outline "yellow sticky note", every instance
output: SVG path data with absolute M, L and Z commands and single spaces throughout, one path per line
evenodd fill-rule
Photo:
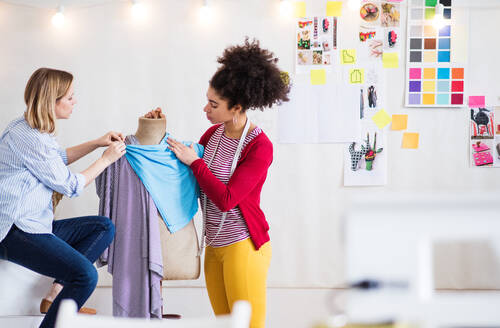
M 397 52 L 390 52 L 388 53 L 384 52 L 382 56 L 383 66 L 385 68 L 398 68 L 399 66 L 399 57 Z
M 342 64 L 355 64 L 356 62 L 356 49 L 343 49 L 342 48 L 340 57 L 341 63 Z
M 363 84 L 364 82 L 364 69 L 351 69 L 349 72 L 349 82 L 352 84 Z
M 298 1 L 293 3 L 294 13 L 294 17 L 296 17 L 301 18 L 306 17 L 306 2 L 304 1 Z
M 402 148 L 413 149 L 417 149 L 419 145 L 419 133 L 403 133 Z
M 383 109 L 379 111 L 374 115 L 373 114 L 372 119 L 375 123 L 379 129 L 382 129 L 391 122 L 391 116 L 389 116 L 387 112 Z
M 341 16 L 342 10 L 342 2 L 340 1 L 328 1 L 327 3 L 326 16 L 337 16 L 337 17 Z
M 322 85 L 326 84 L 326 73 L 325 69 L 313 69 L 310 71 L 311 83 L 313 85 Z
M 408 115 L 392 115 L 392 130 L 406 130 L 407 128 Z

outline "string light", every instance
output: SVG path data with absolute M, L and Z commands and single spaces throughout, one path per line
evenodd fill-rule
M 437 29 L 441 29 L 445 24 L 443 13 L 444 13 L 444 5 L 440 3 L 437 3 L 435 7 L 435 15 L 433 19 L 433 26 Z
M 289 0 L 280 0 L 280 12 L 281 16 L 286 17 L 287 17 L 291 16 L 293 9 L 293 7 Z
M 199 17 L 201 21 L 206 22 L 210 21 L 212 19 L 213 15 L 213 13 L 210 7 L 209 8 L 209 4 L 208 0 L 203 0 L 203 4 L 202 5 L 199 9 Z
M 63 14 L 64 8 L 63 6 L 59 6 L 56 14 L 54 14 L 51 21 L 52 21 L 53 26 L 60 28 L 64 25 L 65 19 L 64 12 Z
M 138 0 L 132 0 L 131 12 L 134 19 L 139 20 L 141 20 L 145 18 L 146 16 L 146 9 L 143 3 Z

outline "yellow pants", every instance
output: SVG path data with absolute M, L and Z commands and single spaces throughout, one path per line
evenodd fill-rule
M 245 300 L 250 302 L 252 309 L 251 323 L 250 328 L 261 328 L 265 327 L 266 310 L 266 283 L 268 270 L 272 254 L 270 242 L 265 243 L 259 250 L 256 250 L 250 238 L 228 246 L 222 247 L 212 247 L 208 246 L 206 249 L 204 267 L 206 284 L 211 304 L 215 314 L 218 315 L 228 314 L 231 312 L 233 303 L 238 300 Z

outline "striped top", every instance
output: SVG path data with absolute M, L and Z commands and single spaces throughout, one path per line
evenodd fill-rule
M 27 233 L 51 233 L 53 220 L 52 197 L 53 190 L 70 197 L 79 196 L 85 184 L 85 178 L 81 173 L 74 174 L 67 168 L 67 152 L 58 145 L 53 135 L 41 132 L 29 126 L 23 116 L 10 122 L 0 137 L 0 241 L 4 239 L 13 224 Z
M 249 232 L 245 221 L 238 206 L 228 211 L 227 217 L 219 234 L 214 241 L 221 221 L 222 213 L 213 202 L 208 199 L 206 210 L 206 243 L 213 247 L 221 247 L 230 245 L 242 240 L 249 238 Z M 210 168 L 210 171 L 222 182 L 227 185 L 229 178 L 231 169 L 231 165 L 240 139 L 233 139 L 226 136 L 224 132 L 224 125 L 221 125 L 214 133 L 207 145 L 202 159 L 207 163 L 213 155 L 219 139 L 221 138 L 218 148 Z M 255 127 L 245 138 L 243 145 L 243 149 L 258 135 L 263 131 L 259 127 Z M 202 199 L 207 196 L 202 192 Z

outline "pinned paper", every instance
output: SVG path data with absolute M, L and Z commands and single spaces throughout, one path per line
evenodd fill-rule
M 341 60 L 341 64 L 355 64 L 356 60 L 356 49 L 342 49 L 340 58 Z
M 298 1 L 293 3 L 294 7 L 294 17 L 301 18 L 306 17 L 306 2 L 304 1 Z
M 408 115 L 392 115 L 392 130 L 406 130 L 407 128 Z
M 382 129 L 391 122 L 391 118 L 384 109 L 383 109 L 379 111 L 374 115 L 373 114 L 372 119 L 375 123 L 379 129 Z
M 485 96 L 469 96 L 469 107 L 474 108 L 483 107 L 484 109 L 485 105 Z
M 322 85 L 326 84 L 326 73 L 325 69 L 313 69 L 310 71 L 311 83 L 313 85 Z
M 340 1 L 328 1 L 327 3 L 326 16 L 333 16 L 340 17 L 342 12 L 342 2 Z
M 349 80 L 351 84 L 363 84 L 364 82 L 364 69 L 351 69 L 349 72 Z
M 411 149 L 417 149 L 419 145 L 419 133 L 409 133 L 405 132 L 404 134 L 403 132 L 402 148 Z
M 382 56 L 383 66 L 385 68 L 398 68 L 399 66 L 399 57 L 397 52 L 390 52 L 388 53 L 384 52 Z

